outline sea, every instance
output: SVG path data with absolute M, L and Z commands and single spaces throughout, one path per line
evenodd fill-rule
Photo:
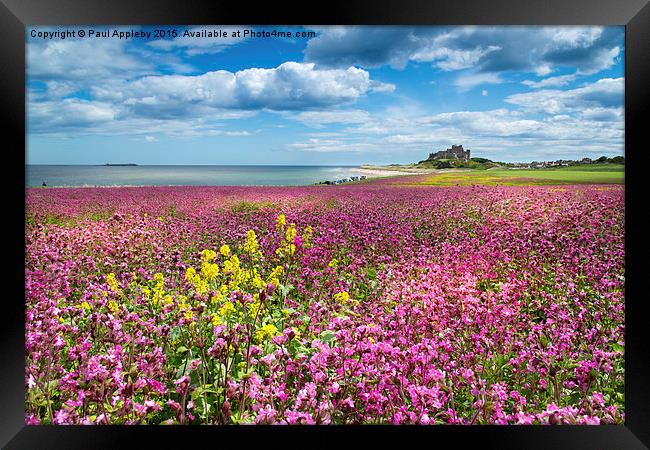
M 362 175 L 361 169 L 357 166 L 300 166 L 278 165 L 204 165 L 197 166 L 149 165 L 126 166 L 85 165 L 26 165 L 26 187 L 36 187 L 45 184 L 49 187 L 129 186 L 167 186 L 183 185 L 206 186 L 297 186 L 337 180 Z

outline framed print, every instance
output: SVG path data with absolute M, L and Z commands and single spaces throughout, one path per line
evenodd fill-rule
M 175 447 L 193 438 L 284 446 L 291 441 L 331 446 L 360 437 L 370 443 L 395 445 L 407 438 L 454 445 L 459 442 L 497 448 L 648 448 L 648 352 L 643 333 L 641 186 L 644 157 L 642 113 L 647 109 L 650 6 L 643 2 L 503 2 L 420 3 L 356 2 L 343 15 L 330 4 L 308 12 L 300 8 L 200 2 L 4 2 L 2 9 L 2 84 L 10 210 L 6 223 L 11 245 L 5 302 L 2 441 L 6 448 Z

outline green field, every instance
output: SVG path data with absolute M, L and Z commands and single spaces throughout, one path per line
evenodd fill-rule
M 426 176 L 417 180 L 404 180 L 404 184 L 430 185 L 439 186 L 470 185 L 545 185 L 568 184 L 624 184 L 624 164 L 592 164 L 566 167 L 539 169 L 463 169 L 446 171 Z

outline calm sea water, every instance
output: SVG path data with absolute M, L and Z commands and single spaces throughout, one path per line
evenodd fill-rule
M 130 186 L 175 185 L 245 186 L 250 185 L 286 186 L 307 185 L 327 180 L 332 181 L 362 174 L 357 166 L 168 166 L 133 166 L 26 165 L 26 187 L 41 186 L 44 181 L 49 186 L 108 186 L 125 185 Z

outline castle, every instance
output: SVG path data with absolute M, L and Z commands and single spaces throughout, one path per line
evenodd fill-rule
M 452 145 L 452 147 L 444 151 L 439 151 L 434 153 L 430 153 L 428 159 L 458 159 L 464 161 L 470 161 L 470 150 L 464 150 L 462 145 Z

